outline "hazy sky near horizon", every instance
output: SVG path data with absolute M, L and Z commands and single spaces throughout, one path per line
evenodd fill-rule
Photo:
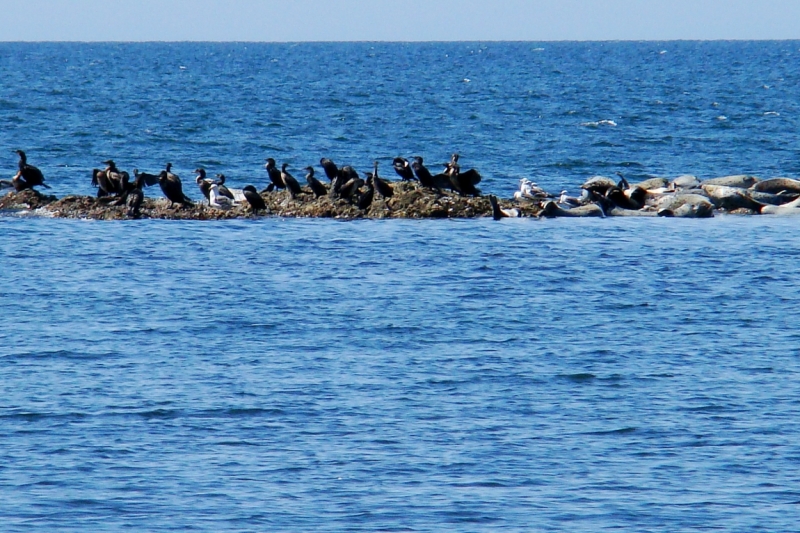
M 0 0 L 0 41 L 355 41 L 550 40 L 662 40 L 685 39 L 800 39 L 800 0 L 394 0 L 24 0 Z

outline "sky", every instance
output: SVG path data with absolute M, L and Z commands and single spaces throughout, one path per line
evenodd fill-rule
M 367 41 L 620 40 L 729 39 L 800 39 L 800 0 L 393 0 L 16 0 L 0 0 L 0 41 Z

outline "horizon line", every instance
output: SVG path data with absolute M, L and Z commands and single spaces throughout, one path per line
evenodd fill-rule
M 272 41 L 268 40 L 7 40 L 0 40 L 0 44 L 146 44 L 179 44 L 183 43 L 212 44 L 341 44 L 355 43 L 412 44 L 480 43 L 567 43 L 572 42 L 581 43 L 652 42 L 786 42 L 800 41 L 799 38 L 712 38 L 708 39 L 688 38 L 666 39 L 635 39 L 631 38 L 609 39 L 549 39 L 541 40 L 519 39 L 485 39 L 463 40 L 373 40 L 368 39 L 352 40 L 276 40 Z

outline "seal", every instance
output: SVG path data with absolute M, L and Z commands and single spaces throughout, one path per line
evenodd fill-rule
M 677 191 L 678 190 L 695 189 L 700 187 L 701 183 L 697 177 L 693 175 L 681 175 L 673 180 L 670 184 L 670 188 Z
M 746 189 L 718 185 L 706 184 L 701 187 L 707 194 L 716 207 L 730 211 L 741 208 L 750 209 L 759 212 L 763 205 L 750 197 Z
M 648 191 L 667 188 L 669 184 L 669 180 L 665 178 L 654 177 L 632 185 L 633 188 L 638 187 L 644 189 Z
M 656 205 L 656 210 L 660 216 L 687 216 L 695 214 L 713 216 L 714 205 L 709 198 L 701 194 L 687 193 L 676 193 L 674 194 L 666 195 L 659 199 Z M 692 207 L 683 209 L 684 204 Z
M 605 215 L 603 210 L 599 205 L 592 203 L 570 209 L 562 209 L 555 201 L 549 200 L 543 204 L 542 215 L 549 218 L 558 217 L 604 217 Z
M 497 198 L 493 195 L 489 195 L 489 199 L 492 210 L 492 216 L 495 221 L 500 220 L 503 218 L 517 218 L 521 216 L 520 210 L 514 208 L 508 209 L 504 209 L 500 207 Z
M 753 190 L 760 192 L 766 192 L 776 194 L 785 191 L 787 192 L 800 193 L 800 181 L 788 178 L 774 178 L 765 180 L 759 182 L 753 186 Z
M 749 175 L 731 175 L 733 176 L 728 176 L 709 179 L 702 181 L 701 185 L 717 185 L 738 188 L 748 189 L 755 185 L 759 181 L 757 177 Z

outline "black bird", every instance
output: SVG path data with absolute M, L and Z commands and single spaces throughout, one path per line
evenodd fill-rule
M 326 158 L 321 158 L 320 163 L 324 170 L 326 175 L 331 182 L 339 175 L 339 170 L 336 164 L 330 159 Z
M 246 200 L 252 208 L 253 214 L 257 214 L 260 210 L 266 210 L 266 205 L 263 198 L 262 198 L 253 185 L 246 185 L 242 190 Z
M 408 161 L 401 157 L 397 157 L 393 159 L 393 166 L 397 174 L 401 177 L 402 181 L 413 181 L 415 178 L 414 173 Z
M 267 158 L 265 168 L 267 172 L 272 185 L 273 185 L 273 189 L 284 189 L 285 185 L 281 177 L 281 171 L 277 169 L 275 160 L 272 158 Z
M 393 188 L 389 183 L 382 179 L 378 175 L 378 161 L 374 161 L 374 171 L 372 175 L 374 189 L 384 198 L 389 198 L 393 196 Z
M 145 185 L 145 180 L 143 174 L 135 173 L 135 179 L 133 183 L 125 183 L 123 190 L 117 200 L 111 204 L 117 206 L 124 205 L 128 206 L 127 213 L 128 218 L 140 218 L 140 210 L 144 197 L 143 188 Z
M 358 174 L 352 166 L 345 166 L 338 170 L 338 173 L 332 181 L 329 193 L 330 198 L 335 198 L 341 196 L 341 189 L 350 182 L 359 179 Z
M 19 183 L 14 185 L 17 190 L 23 190 L 27 188 L 32 188 L 36 186 L 41 186 L 47 188 L 51 188 L 46 184 L 44 182 L 44 177 L 42 173 L 37 167 L 27 164 L 27 158 L 25 153 L 21 150 L 15 150 L 15 153 L 19 156 L 18 169 L 18 173 L 12 180 L 12 182 L 16 181 Z
M 223 196 L 235 201 L 235 198 L 232 192 L 224 185 L 226 181 L 226 177 L 222 174 L 216 174 L 217 179 L 215 183 L 218 185 L 218 193 Z
M 306 180 L 313 193 L 317 197 L 325 196 L 328 192 L 325 186 L 319 180 L 314 177 L 315 172 L 314 167 L 310 166 L 305 169 L 308 172 L 306 176 Z
M 142 174 L 137 174 L 133 183 L 124 194 L 127 196 L 127 200 L 126 204 L 128 208 L 127 215 L 130 218 L 141 218 L 140 208 L 144 199 L 143 187 L 145 183 L 145 180 Z
M 196 178 L 196 182 L 201 192 L 206 200 L 210 200 L 210 189 L 212 184 L 213 184 L 212 180 L 207 179 L 205 169 L 199 168 L 194 171 L 198 174 Z
M 283 163 L 280 175 L 281 179 L 285 185 L 291 196 L 293 198 L 302 193 L 301 187 L 295 178 L 290 174 L 286 170 L 288 163 Z
M 374 191 L 375 191 L 372 177 L 368 177 L 366 184 L 366 189 L 361 195 L 357 203 L 357 207 L 362 210 L 367 210 L 371 205 L 374 198 Z
M 188 206 L 190 207 L 194 205 L 190 199 L 182 192 L 182 184 L 178 176 L 169 172 L 168 170 L 163 170 L 159 175 L 159 184 L 165 196 L 170 202 L 170 207 L 173 207 L 175 203 L 178 203 L 185 207 Z
M 466 172 L 462 173 L 460 169 L 459 160 L 459 154 L 453 153 L 450 163 L 446 164 L 446 169 L 445 174 L 448 176 L 452 189 L 462 195 L 475 196 L 480 196 L 480 191 L 474 186 L 481 181 L 481 176 L 476 170 L 472 169 Z
M 97 197 L 118 196 L 123 193 L 129 179 L 127 172 L 120 172 L 117 168 L 113 160 L 107 160 L 102 163 L 108 166 L 103 170 L 93 169 L 92 185 L 98 188 Z
M 413 171 L 423 187 L 430 188 L 437 188 L 434 181 L 434 178 L 428 169 L 424 165 L 422 156 L 414 156 L 414 161 L 411 165 Z

